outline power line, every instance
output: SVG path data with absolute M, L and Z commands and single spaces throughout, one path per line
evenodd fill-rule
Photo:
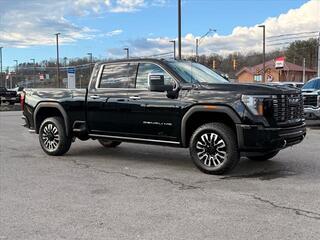
M 308 32 L 304 32 L 296 33 L 292 33 L 277 35 L 267 37 L 267 39 L 276 38 L 282 37 L 285 36 L 290 36 L 299 35 L 308 34 L 315 33 L 319 33 L 319 31 L 312 31 Z
M 316 36 L 314 35 L 309 35 L 307 36 L 296 36 L 283 38 L 277 39 L 267 40 L 267 42 L 275 42 L 294 39 L 300 40 L 298 39 L 312 38 L 316 38 Z

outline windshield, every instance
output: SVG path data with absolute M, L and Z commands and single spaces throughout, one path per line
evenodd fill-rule
M 186 82 L 191 83 L 206 83 L 210 84 L 215 83 L 229 83 L 227 80 L 215 72 L 201 64 L 197 63 L 190 62 L 184 61 L 168 61 L 169 64 L 177 74 L 181 76 Z
M 303 86 L 303 89 L 320 89 L 320 77 L 319 79 L 315 79 L 308 82 Z

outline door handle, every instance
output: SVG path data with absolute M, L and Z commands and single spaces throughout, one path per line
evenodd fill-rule
M 97 95 L 91 95 L 90 98 L 93 99 L 99 99 L 101 97 Z
M 132 100 L 139 100 L 142 99 L 138 96 L 130 96 L 129 98 Z

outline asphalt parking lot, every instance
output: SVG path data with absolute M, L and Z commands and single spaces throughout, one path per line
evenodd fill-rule
M 96 141 L 82 142 L 78 140 L 73 144 L 68 154 L 62 157 L 49 157 L 40 148 L 37 137 L 21 126 L 20 112 L 0 112 L 0 239 L 156 239 L 320 239 L 320 126 L 312 125 L 303 143 L 283 151 L 271 161 L 261 163 L 242 159 L 236 169 L 227 176 L 212 176 L 203 174 L 196 169 L 190 159 L 187 150 L 155 146 L 131 144 L 125 143 L 114 149 L 105 149 Z

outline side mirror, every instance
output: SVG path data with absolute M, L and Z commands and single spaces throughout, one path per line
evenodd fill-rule
M 173 86 L 169 85 L 165 85 L 164 82 L 164 75 L 160 73 L 158 73 L 152 74 L 152 73 L 148 75 L 148 80 L 149 90 L 151 91 L 160 92 L 169 91 L 173 89 Z

